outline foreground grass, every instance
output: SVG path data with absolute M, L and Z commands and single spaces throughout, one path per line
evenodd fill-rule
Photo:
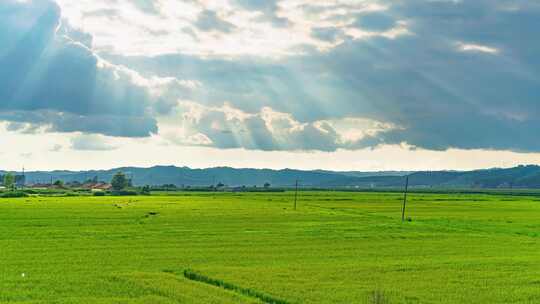
M 401 194 L 392 193 L 302 192 L 298 211 L 292 211 L 292 193 L 212 194 L 189 193 L 184 195 L 143 197 L 81 197 L 0 199 L 0 303 L 264 303 L 243 290 L 294 303 L 540 303 L 540 200 L 534 197 L 469 194 L 412 194 L 407 214 L 413 218 L 412 222 L 400 223 Z M 209 282 L 222 282 L 236 288 L 221 288 L 219 284 L 208 284 L 187 278 L 183 274 L 189 269 Z

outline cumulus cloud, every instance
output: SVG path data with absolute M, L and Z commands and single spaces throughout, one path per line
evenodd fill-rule
M 63 148 L 63 146 L 59 144 L 57 144 L 53 145 L 52 147 L 50 147 L 48 151 L 53 152 L 60 152 Z
M 236 3 L 241 7 L 253 11 L 257 11 L 261 13 L 261 16 L 257 18 L 262 21 L 266 21 L 277 27 L 286 27 L 291 25 L 291 21 L 286 17 L 279 16 L 279 9 L 277 0 L 236 0 Z
M 363 139 L 392 130 L 397 126 L 358 118 L 346 118 L 337 120 L 317 121 L 309 123 L 302 123 L 296 120 L 291 114 L 278 112 L 268 107 L 263 108 L 257 113 L 247 113 L 228 104 L 217 107 L 208 107 L 192 102 L 182 102 L 179 108 L 181 121 L 175 125 L 182 126 L 181 130 L 175 129 L 174 124 L 170 133 L 166 134 L 167 139 L 180 144 L 211 146 L 225 149 L 234 148 L 244 148 L 252 150 L 279 151 L 298 151 L 302 150 L 333 151 L 340 149 L 352 149 L 364 147 Z
M 199 15 L 197 20 L 194 25 L 201 31 L 216 31 L 226 33 L 228 33 L 235 29 L 235 25 L 229 22 L 224 20 L 220 17 L 219 17 L 215 11 L 207 10 L 203 10 Z
M 109 151 L 117 149 L 117 147 L 109 142 L 105 137 L 96 135 L 89 135 L 81 134 L 71 139 L 71 147 L 73 150 L 84 151 Z
M 498 54 L 500 51 L 498 49 L 487 46 L 475 44 L 458 43 L 458 49 L 465 52 L 480 52 L 492 54 Z
M 8 128 L 22 132 L 41 130 L 94 133 L 115 136 L 143 137 L 158 132 L 163 126 L 169 139 L 181 144 L 208 145 L 224 148 L 240 147 L 265 150 L 316 150 L 329 151 L 387 144 L 401 144 L 435 150 L 454 148 L 540 151 L 535 128 L 540 122 L 540 61 L 537 56 L 540 51 L 536 30 L 540 25 L 540 4 L 529 1 L 479 0 L 475 1 L 423 1 L 419 0 L 375 1 L 305 1 L 301 0 L 259 1 L 234 0 L 219 2 L 191 1 L 182 3 L 182 10 L 161 9 L 161 17 L 134 14 L 139 18 L 119 24 L 128 33 L 140 33 L 119 38 L 115 32 L 89 22 L 89 31 L 109 37 L 90 36 L 60 22 L 59 8 L 48 1 L 8 1 L 0 22 L 0 63 L 7 68 L 0 71 L 0 97 L 7 102 L 0 104 L 0 119 L 12 122 Z M 130 17 L 119 7 L 128 1 L 133 11 L 150 2 L 125 0 L 109 4 L 107 14 L 123 14 L 121 20 Z M 100 45 L 99 57 L 92 49 L 96 43 Z M 126 56 L 132 51 L 140 56 Z
M 127 55 L 153 56 L 167 54 L 194 54 L 200 56 L 254 56 L 277 57 L 301 53 L 304 47 L 328 49 L 336 44 L 312 37 L 311 29 L 337 27 L 343 30 L 351 30 L 357 14 L 383 9 L 383 6 L 364 1 L 335 0 L 330 2 L 287 0 L 278 1 L 274 0 L 178 1 L 153 1 L 119 0 L 115 1 L 99 0 L 82 2 L 77 0 L 58 0 L 62 5 L 64 18 L 94 34 L 94 45 L 97 50 Z M 365 34 L 361 37 L 353 31 L 349 38 L 361 39 Z M 371 30 L 368 35 L 382 35 Z M 156 9 L 157 13 L 148 13 Z M 153 8 L 148 5 L 153 3 Z
M 159 8 L 158 7 L 159 1 L 149 0 L 131 0 L 132 4 L 136 6 L 137 8 L 146 13 L 148 13 L 155 14 L 159 12 Z
M 145 137 L 157 132 L 157 123 L 153 115 L 156 106 L 154 102 L 159 90 L 158 85 L 169 85 L 171 81 L 160 83 L 142 78 L 136 73 L 124 67 L 113 65 L 103 60 L 92 51 L 92 36 L 73 28 L 61 20 L 60 8 L 52 1 L 22 1 L 8 0 L 1 3 L 0 18 L 0 84 L 0 118 L 7 121 L 43 127 L 50 131 L 65 132 L 78 131 L 128 137 Z M 32 130 L 26 125 L 25 130 Z
M 303 54 L 275 60 L 244 58 L 234 60 L 206 59 L 185 55 L 173 55 L 150 58 L 118 58 L 114 59 L 147 73 L 162 76 L 181 76 L 185 72 L 206 85 L 205 90 L 193 92 L 192 99 L 211 107 L 219 106 L 223 101 L 229 101 L 232 107 L 257 115 L 262 108 L 268 107 L 278 112 L 291 114 L 299 123 L 307 124 L 350 117 L 361 118 L 399 126 L 393 130 L 366 137 L 362 143 L 371 145 L 407 143 L 412 146 L 435 150 L 443 150 L 451 148 L 526 151 L 540 151 L 534 126 L 540 122 L 540 61 L 537 56 L 540 48 L 535 31 L 540 25 L 540 4 L 528 1 L 517 1 L 510 4 L 506 1 L 432 1 L 408 0 L 404 1 L 377 1 L 363 8 L 307 3 L 301 8 L 307 14 L 315 15 L 314 19 L 334 25 L 328 29 L 342 29 L 348 39 L 328 50 L 311 49 Z M 334 39 L 332 33 L 322 32 L 318 38 Z M 405 30 L 407 34 L 394 35 L 399 28 Z M 330 150 L 336 145 L 328 144 Z

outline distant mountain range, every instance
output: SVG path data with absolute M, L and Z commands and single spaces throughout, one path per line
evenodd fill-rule
M 186 167 L 164 166 L 157 166 L 149 168 L 126 167 L 107 170 L 31 172 L 26 172 L 26 184 L 46 183 L 52 180 L 61 180 L 65 182 L 83 181 L 97 177 L 101 181 L 109 181 L 116 172 L 121 171 L 132 177 L 135 185 L 154 185 L 173 184 L 179 186 L 207 186 L 220 183 L 230 186 L 261 186 L 268 183 L 276 187 L 292 187 L 298 179 L 302 187 L 341 188 L 392 188 L 404 186 L 405 176 L 409 176 L 410 186 L 418 188 L 438 187 L 443 188 L 540 188 L 540 167 L 531 165 L 505 169 L 492 169 L 469 171 L 458 171 L 404 172 L 399 171 L 377 172 L 339 172 L 318 170 L 310 171 L 287 169 L 281 170 L 259 169 L 238 169 L 226 167 L 222 167 L 203 169 L 193 169 Z M 6 173 L 0 170 L 0 175 Z

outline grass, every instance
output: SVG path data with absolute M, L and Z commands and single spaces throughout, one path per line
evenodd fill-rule
M 398 193 L 326 192 L 300 192 L 298 211 L 292 210 L 293 193 L 178 193 L 172 195 L 129 197 L 37 197 L 0 199 L 0 303 L 264 303 L 262 299 L 246 291 L 292 303 L 540 303 L 540 199 L 536 197 L 481 194 L 411 194 L 407 208 L 411 222 L 400 222 L 402 195 Z M 191 273 L 207 280 L 194 280 L 183 274 L 190 269 L 196 269 Z

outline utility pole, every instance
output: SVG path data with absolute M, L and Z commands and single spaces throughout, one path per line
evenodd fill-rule
M 405 221 L 405 215 L 407 199 L 408 190 L 409 180 L 409 176 L 406 176 L 405 190 L 404 195 L 402 211 L 402 222 Z
M 298 190 L 298 186 L 299 182 L 297 178 L 295 185 L 295 190 L 294 205 L 294 209 L 296 212 L 297 208 L 297 204 Z

